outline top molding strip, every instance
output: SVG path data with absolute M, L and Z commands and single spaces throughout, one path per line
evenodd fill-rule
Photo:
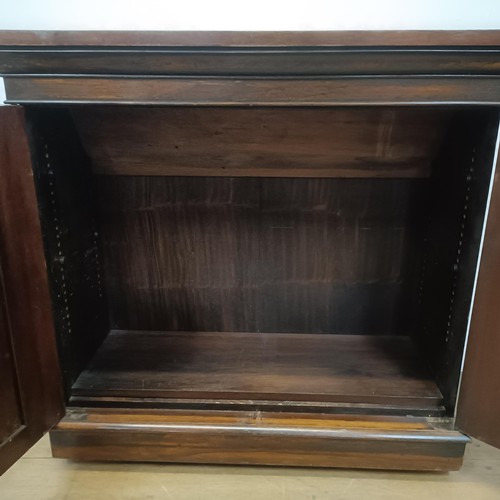
M 10 31 L 0 31 L 0 46 L 9 47 L 38 47 L 42 48 L 57 47 L 236 47 L 500 47 L 500 30 L 440 31 L 436 30 L 406 31 L 280 31 L 275 32 L 265 31 L 246 32 L 224 31 L 169 31 L 165 32 L 151 31 L 142 32 L 138 31 Z
M 500 105 L 500 30 L 485 31 L 384 31 L 218 32 L 198 31 L 144 32 L 82 31 L 70 32 L 0 31 L 0 75 L 4 76 L 8 103 L 66 103 L 200 105 L 290 105 L 404 105 L 423 104 Z

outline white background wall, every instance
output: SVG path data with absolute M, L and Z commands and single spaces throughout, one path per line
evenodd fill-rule
M 485 29 L 500 28 L 500 0 L 268 0 L 252 0 L 243 2 L 236 0 L 71 0 L 0 0 L 0 29 L 19 29 L 42 30 L 68 29 L 183 30 L 239 30 L 384 29 Z

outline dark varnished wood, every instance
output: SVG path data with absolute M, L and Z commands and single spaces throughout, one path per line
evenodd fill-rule
M 500 102 L 496 81 L 500 67 L 500 36 L 498 31 L 458 32 L 285 32 L 278 33 L 190 32 L 145 33 L 53 32 L 0 32 L 0 74 L 6 75 L 6 89 L 8 102 L 26 103 L 35 102 L 178 104 L 214 104 L 223 105 L 254 104 L 269 105 L 388 104 L 423 103 L 492 104 Z M 474 86 L 470 82 L 472 75 L 478 78 Z
M 83 77 L 79 78 L 43 77 L 4 77 L 7 102 L 24 104 L 33 103 L 68 103 L 199 105 L 217 105 L 221 106 L 244 105 L 283 106 L 368 105 L 429 105 L 433 104 L 478 105 L 495 105 L 500 103 L 499 77 L 430 77 L 383 77 L 371 79 L 361 77 L 297 79 L 273 78 L 269 79 L 249 78 L 127 78 Z
M 217 412 L 200 412 L 195 415 L 183 412 L 152 412 L 77 410 L 70 412 L 50 435 L 54 456 L 79 460 L 106 460 L 153 461 L 195 463 L 226 463 L 363 468 L 406 470 L 455 470 L 460 467 L 467 438 L 459 433 L 447 429 L 445 424 L 426 419 L 404 418 L 381 418 L 293 414 L 269 414 L 258 412 L 243 412 L 221 415 Z
M 151 330 L 191 330 L 183 333 L 112 332 L 73 387 L 73 404 L 184 408 L 184 413 L 92 410 L 70 413 L 53 436 L 55 454 L 75 458 L 134 459 L 224 463 L 231 462 L 447 470 L 460 466 L 465 438 L 420 422 L 353 418 L 330 420 L 317 412 L 442 414 L 442 393 L 450 410 L 453 405 L 470 301 L 492 151 L 491 133 L 499 127 L 480 113 L 454 113 L 449 122 L 441 110 L 415 111 L 414 105 L 496 106 L 500 103 L 499 32 L 338 33 L 85 33 L 0 33 L 0 73 L 5 72 L 8 101 L 26 104 L 98 104 L 204 106 L 202 110 L 137 108 L 72 110 L 86 152 L 80 147 L 69 114 L 49 106 L 28 114 L 49 274 L 66 384 L 70 387 L 108 330 L 107 315 L 113 328 Z M 16 362 L 2 365 L 0 395 L 12 404 L 0 426 L 8 463 L 54 421 L 61 408 L 47 297 L 33 189 L 24 160 L 12 159 L 12 150 L 28 153 L 20 121 L 13 115 L 15 138 L 1 151 L 7 182 L 0 189 L 1 263 L 4 295 L 1 346 Z M 458 420 L 465 429 L 498 445 L 496 383 L 486 384 L 496 360 L 494 285 L 496 236 L 489 225 L 472 326 L 473 346 L 467 361 Z M 425 368 L 426 362 L 408 342 L 407 334 L 427 337 L 427 354 L 441 392 Z M 229 409 L 280 408 L 287 416 L 231 415 Z M 34 403 L 46 425 L 28 434 Z M 104 291 L 95 286 L 103 275 L 110 302 L 92 300 Z M 23 390 L 23 365 L 39 390 Z M 328 110 L 324 106 L 373 106 L 372 110 Z M 363 177 L 359 179 L 295 179 L 299 177 Z M 42 354 L 23 354 L 30 343 Z M 85 152 L 94 163 L 94 176 L 90 175 Z M 466 172 L 473 157 L 479 171 Z M 425 233 L 424 218 L 431 219 L 431 230 Z M 300 408 L 317 416 L 292 414 Z M 434 161 L 438 144 L 446 151 Z M 239 109 L 207 109 L 215 104 Z M 374 109 L 390 105 L 414 109 Z M 219 409 L 215 415 L 202 412 L 207 407 Z M 423 310 L 414 306 L 420 292 Z M 468 194 L 469 181 L 480 187 Z M 102 228 L 95 230 L 96 211 Z M 11 444 L 7 435 L 18 432 Z M 104 267 L 99 263 L 102 244 Z
M 399 398 L 393 403 L 358 403 L 327 401 L 310 401 L 288 400 L 285 406 L 282 401 L 275 399 L 217 399 L 211 398 L 205 399 L 197 397 L 192 398 L 186 397 L 179 398 L 165 397 L 137 397 L 123 396 L 72 395 L 69 399 L 68 405 L 74 407 L 113 408 L 116 409 L 121 408 L 138 409 L 142 408 L 157 409 L 182 410 L 196 412 L 200 410 L 215 410 L 223 412 L 238 410 L 239 411 L 251 411 L 306 412 L 312 414 L 317 413 L 380 416 L 442 417 L 447 415 L 445 405 L 439 405 L 431 399 L 426 401 L 414 399 L 405 400 Z
M 6 308 L 7 306 L 4 290 L 2 274 L 0 272 L 0 353 L 1 357 L 0 368 L 0 399 L 1 403 L 0 420 L 0 446 L 19 431 L 23 429 L 23 419 L 19 397 L 19 390 L 15 365 L 14 353 L 12 347 Z
M 63 412 L 61 382 L 56 348 L 50 299 L 30 156 L 24 125 L 24 114 L 22 108 L 0 108 L 0 313 L 2 345 L 2 370 L 6 370 L 4 384 L 13 383 L 7 388 L 2 390 L 1 412 L 8 420 L 0 450 L 0 473 L 16 460 L 52 426 L 59 420 Z M 13 398 L 12 389 L 18 393 Z M 14 360 L 15 376 L 12 372 Z
M 370 47 L 403 46 L 454 46 L 467 47 L 500 45 L 500 30 L 434 30 L 326 31 L 181 31 L 160 32 L 156 31 L 42 31 L 4 30 L 0 32 L 0 45 L 11 46 L 55 47 L 64 46 L 131 47 L 206 46 L 257 47 L 263 46 L 280 47 L 314 46 L 325 47 L 350 46 Z
M 154 175 L 312 177 L 425 177 L 430 175 L 431 165 L 451 116 L 442 110 L 382 109 L 378 108 L 349 110 L 322 109 L 162 108 L 109 108 L 84 107 L 72 109 L 72 114 L 84 147 L 92 162 L 94 172 L 99 174 L 132 175 Z
M 186 49 L 160 48 L 93 49 L 88 47 L 47 49 L 34 48 L 18 49 L 0 47 L 0 73 L 7 75 L 100 75 L 215 76 L 287 76 L 394 75 L 498 75 L 500 71 L 500 51 L 495 49 L 434 49 L 388 48 L 382 49 L 336 48 L 265 48 L 191 48 Z
M 282 401 L 283 408 L 290 401 L 349 403 L 371 403 L 396 407 L 402 405 L 431 407 L 435 405 L 435 413 L 440 410 L 442 396 L 416 353 L 413 345 L 407 337 L 383 337 L 293 334 L 121 331 L 112 331 L 89 365 L 73 386 L 72 394 L 77 397 L 92 396 L 205 399 L 237 401 L 266 400 Z
M 497 447 L 500 447 L 500 428 L 498 424 L 500 420 L 500 313 L 499 309 L 500 285 L 500 175 L 498 165 L 498 156 L 496 156 L 496 169 L 491 192 L 491 199 L 484 240 L 475 296 L 465 360 L 458 401 L 457 418 L 457 426 L 466 432 Z
M 100 176 L 97 180 L 99 186 L 105 285 L 113 328 L 151 330 L 304 332 L 353 334 L 408 334 L 414 326 L 408 307 L 414 297 L 419 278 L 415 274 L 419 251 L 418 222 L 425 211 L 426 179 L 305 179 Z

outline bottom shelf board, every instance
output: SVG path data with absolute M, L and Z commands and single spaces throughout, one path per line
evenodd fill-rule
M 240 403 L 262 401 L 273 401 L 283 405 L 298 403 L 385 405 L 392 407 L 421 408 L 431 413 L 442 408 L 442 395 L 409 337 L 313 334 L 257 333 L 161 332 L 113 330 L 73 386 L 72 397 L 83 402 L 87 398 L 160 398 L 164 400 L 196 400 Z

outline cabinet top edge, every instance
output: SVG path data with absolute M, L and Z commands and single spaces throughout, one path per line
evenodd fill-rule
M 79 47 L 141 48 L 154 47 L 385 47 L 500 47 L 500 30 L 422 30 L 358 31 L 42 31 L 0 30 L 0 46 L 16 48 L 30 47 L 34 48 Z

